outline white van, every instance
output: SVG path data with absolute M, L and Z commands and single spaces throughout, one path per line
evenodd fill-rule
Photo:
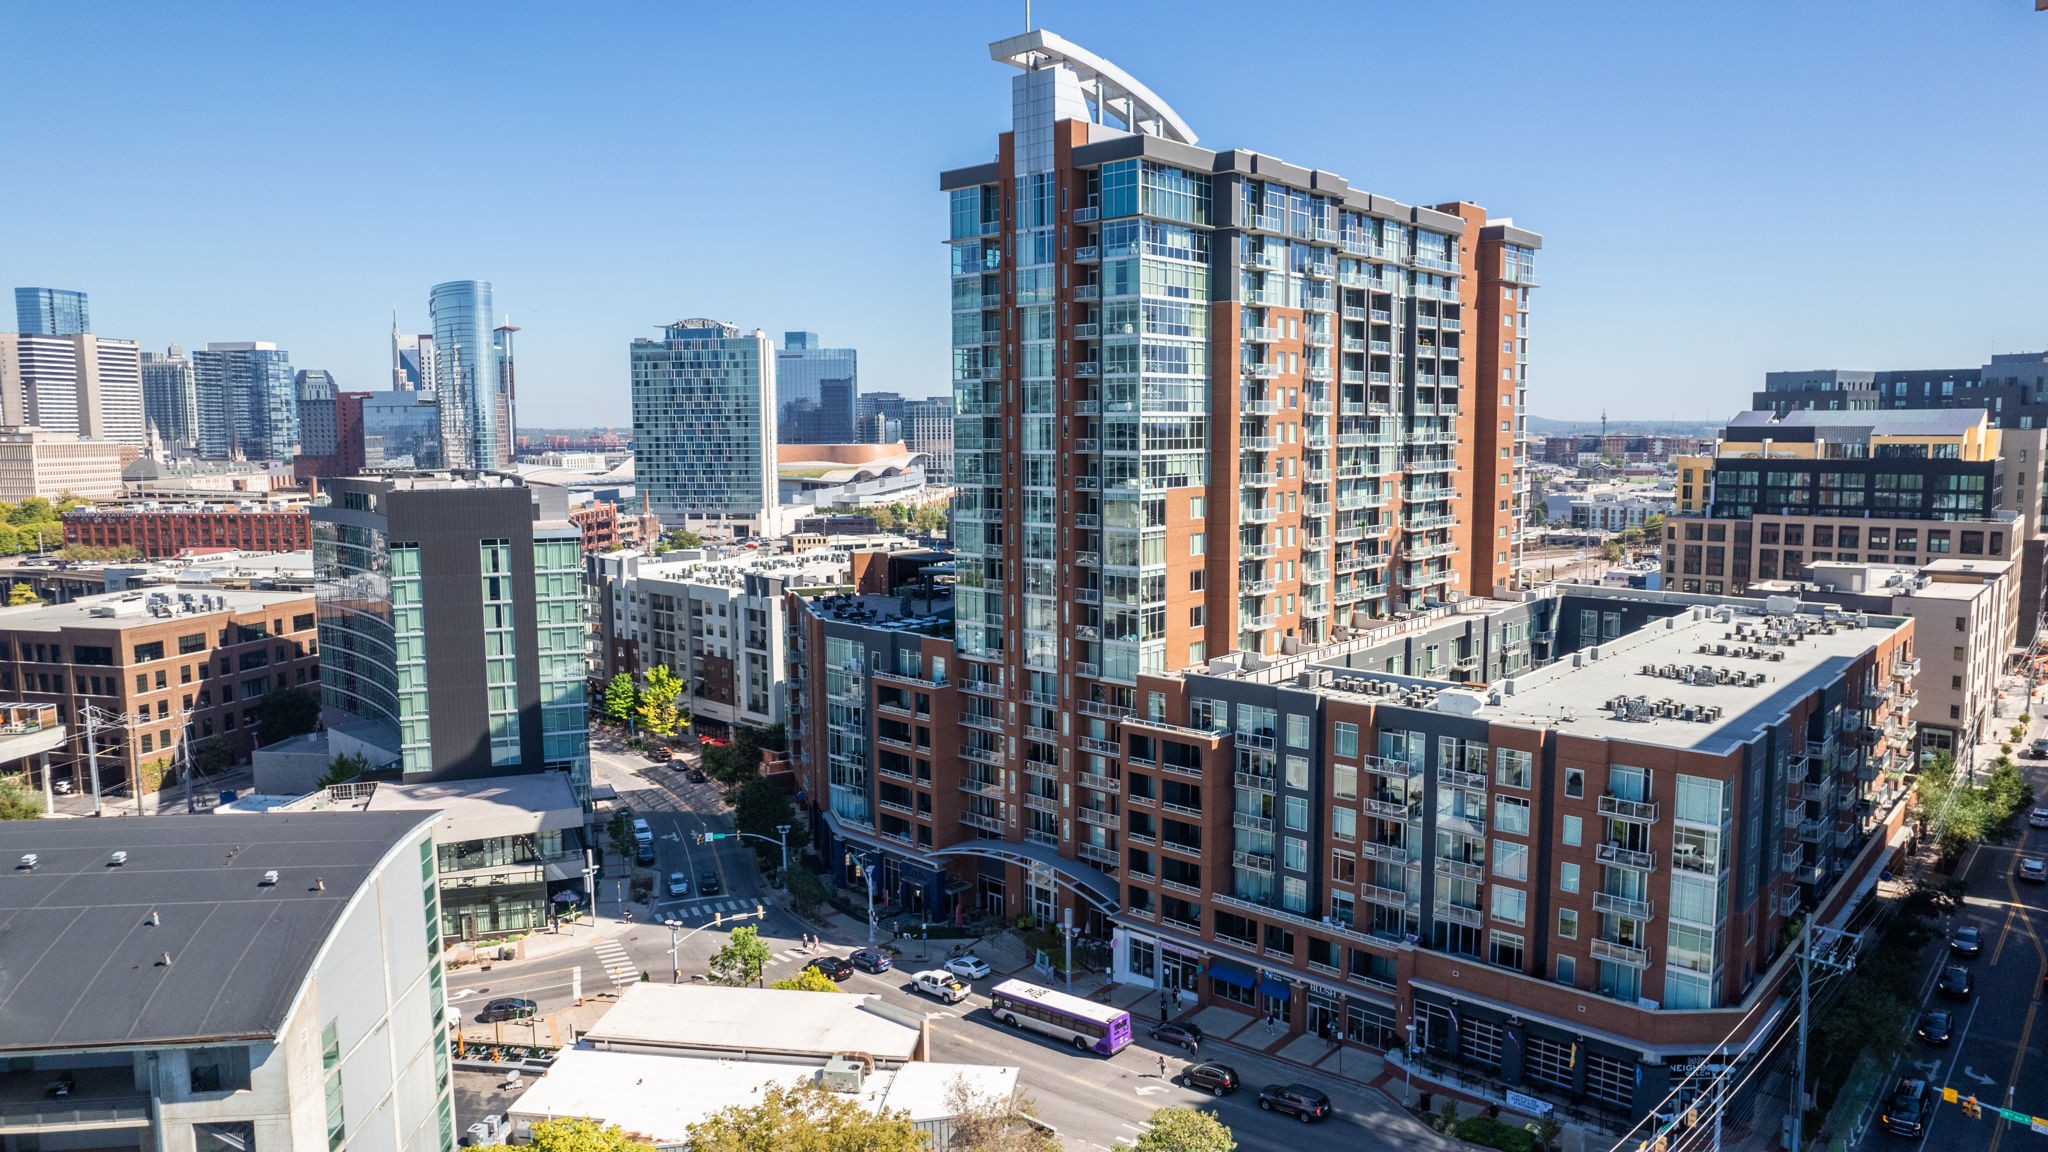
M 633 835 L 637 844 L 651 846 L 654 836 L 648 823 L 643 818 L 635 818 L 632 823 Z

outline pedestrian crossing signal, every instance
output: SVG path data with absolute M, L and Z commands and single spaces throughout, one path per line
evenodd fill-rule
M 1961 1110 L 1966 1117 L 1974 1120 L 1981 1118 L 1982 1108 L 1975 1096 L 1971 1095 L 1962 1101 Z

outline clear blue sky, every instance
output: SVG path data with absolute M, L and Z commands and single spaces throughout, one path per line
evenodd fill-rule
M 268 338 L 358 390 L 385 386 L 390 310 L 423 329 L 427 287 L 445 278 L 488 278 L 521 333 L 522 424 L 629 424 L 625 344 L 666 320 L 703 314 L 778 333 L 801 327 L 861 350 L 863 387 L 926 394 L 945 387 L 948 334 L 940 169 L 987 160 L 1008 117 L 1009 69 L 988 59 L 987 42 L 1023 29 L 1023 3 L 376 4 L 74 3 L 13 0 L 0 41 L 0 95 L 13 120 L 0 190 L 0 284 L 86 288 L 99 332 L 160 344 Z M 1243 147 L 1337 172 L 1369 190 L 1412 203 L 1467 198 L 1546 235 L 1534 329 L 1531 407 L 1539 416 L 1716 419 L 1743 405 L 1767 368 L 1973 366 L 1993 352 L 2048 347 L 2048 19 L 2027 0 L 1844 3 L 1354 4 L 1308 8 L 1220 2 L 1130 3 L 1037 0 L 1036 21 L 1118 62 L 1175 107 L 1211 148 Z

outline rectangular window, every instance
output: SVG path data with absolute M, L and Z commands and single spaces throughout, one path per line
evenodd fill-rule
M 1306 749 L 1310 748 L 1310 737 L 1311 721 L 1307 715 L 1287 715 L 1286 720 L 1287 745 L 1293 748 Z
M 1340 807 L 1332 808 L 1332 831 L 1334 838 L 1347 841 L 1355 840 L 1357 816 L 1356 810 Z
M 1558 936 L 1567 939 L 1577 939 L 1579 927 L 1577 910 L 1573 909 L 1560 909 L 1558 913 Z
M 1528 801 L 1507 797 L 1495 797 L 1494 826 L 1496 831 L 1514 835 L 1525 836 L 1529 834 L 1531 806 Z
M 1518 889 L 1496 886 L 1492 892 L 1492 910 L 1493 918 L 1508 924 L 1521 925 L 1525 923 L 1527 899 L 1526 893 Z
M 1502 786 L 1524 789 L 1531 787 L 1533 770 L 1532 753 L 1500 747 L 1497 751 L 1496 783 Z
M 1576 863 L 1565 862 L 1560 864 L 1560 891 L 1567 893 L 1578 893 L 1580 889 L 1581 867 Z
M 1357 757 L 1359 753 L 1358 726 L 1354 723 L 1338 721 L 1333 725 L 1333 755 L 1340 757 Z
M 1305 797 L 1290 796 L 1285 799 L 1284 810 L 1284 819 L 1285 827 L 1291 830 L 1306 830 L 1308 826 L 1308 802 Z
M 1578 846 L 1582 845 L 1583 829 L 1583 818 L 1575 815 L 1565 815 L 1562 822 L 1562 835 L 1563 843 L 1568 846 Z
M 1528 878 L 1529 849 L 1527 845 L 1513 841 L 1497 840 L 1493 844 L 1493 859 L 1492 868 L 1494 875 L 1500 878 L 1525 882 Z

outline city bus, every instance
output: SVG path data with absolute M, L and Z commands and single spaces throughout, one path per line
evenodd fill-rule
M 1130 1013 L 1118 1008 L 1013 979 L 1002 981 L 990 990 L 991 1011 L 998 1021 L 1012 1027 L 1029 1029 L 1072 1044 L 1078 1050 L 1111 1056 L 1130 1045 L 1132 1038 Z

